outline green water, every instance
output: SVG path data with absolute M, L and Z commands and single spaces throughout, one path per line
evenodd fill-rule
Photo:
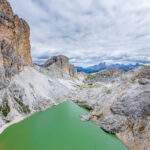
M 90 122 L 80 122 L 80 115 L 88 112 L 85 109 L 81 108 L 72 102 L 66 102 L 51 108 L 43 112 L 38 113 L 18 123 L 11 126 L 4 131 L 0 136 L 0 150 L 128 150 L 115 136 L 110 135 L 106 133 L 97 126 Z

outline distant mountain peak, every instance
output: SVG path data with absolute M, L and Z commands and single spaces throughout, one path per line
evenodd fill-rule
M 92 66 L 85 68 L 81 67 L 77 67 L 77 71 L 79 72 L 92 73 L 98 72 L 102 70 L 111 68 L 114 69 L 118 69 L 122 70 L 126 72 L 135 68 L 139 66 L 144 66 L 138 63 L 134 64 L 136 65 L 130 64 L 127 65 L 123 64 L 117 64 L 119 63 L 115 64 L 106 64 L 106 62 L 101 62 L 103 63 L 98 63 L 100 64 Z

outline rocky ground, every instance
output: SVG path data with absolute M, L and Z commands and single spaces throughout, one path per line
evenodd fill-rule
M 16 75 L 11 82 L 8 87 L 0 91 L 1 103 L 1 115 L 0 120 L 1 129 L 3 129 L 15 121 L 18 121 L 38 111 L 44 110 L 54 105 L 56 105 L 62 102 L 71 100 L 86 108 L 90 110 L 90 113 L 86 115 L 81 117 L 82 121 L 90 120 L 101 127 L 107 132 L 117 135 L 130 149 L 135 150 L 141 150 L 148 149 L 150 134 L 149 134 L 150 123 L 149 110 L 150 100 L 149 102 L 150 94 L 150 67 L 146 66 L 137 68 L 126 73 L 121 71 L 109 69 L 98 73 L 94 74 L 75 73 L 75 77 L 70 74 L 70 68 L 64 69 L 64 68 L 65 65 L 70 66 L 68 60 L 66 65 L 65 61 L 62 63 L 54 62 L 48 66 L 38 67 L 39 66 L 32 67 L 28 66 L 24 67 L 24 71 L 23 71 Z M 57 56 L 59 61 L 64 58 L 64 56 Z M 63 67 L 62 65 L 64 63 Z
M 140 67 L 130 71 L 126 73 L 122 73 L 114 77 L 109 77 L 109 79 L 105 78 L 99 78 L 99 82 L 97 82 L 97 75 L 93 74 L 95 76 L 85 81 L 84 85 L 76 87 L 78 88 L 77 92 L 74 97 L 74 101 L 75 101 L 80 105 L 90 109 L 90 113 L 86 116 L 82 116 L 82 120 L 91 120 L 102 128 L 107 132 L 115 134 L 132 150 L 149 150 L 149 145 L 150 133 L 149 135 L 150 127 L 150 122 L 149 118 L 150 108 L 149 109 L 150 103 L 150 78 L 149 80 L 150 72 L 150 67 L 146 67 Z M 88 80 L 93 80 L 89 82 L 91 84 L 86 84 Z M 104 70 L 109 72 L 111 70 Z M 98 75 L 99 77 L 99 72 Z
M 80 118 L 84 121 L 91 120 L 102 128 L 107 132 L 115 134 L 132 150 L 148 150 L 150 141 L 150 67 L 147 66 L 139 67 L 126 73 L 120 70 L 114 69 L 109 69 L 93 74 L 77 73 L 76 67 L 70 64 L 68 58 L 61 55 L 55 56 L 48 60 L 40 67 L 33 65 L 30 53 L 30 43 L 29 39 L 30 31 L 28 24 L 24 20 L 13 14 L 10 4 L 5 0 L 0 0 L 0 76 L 0 129 L 1 133 L 8 126 L 29 116 L 38 111 L 41 111 L 65 101 L 71 100 L 90 110 L 90 113 Z

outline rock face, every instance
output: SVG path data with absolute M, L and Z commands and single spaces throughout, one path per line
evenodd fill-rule
M 146 67 L 142 66 L 125 73 L 120 70 L 113 69 L 109 69 L 93 74 L 87 75 L 82 73 L 78 74 L 75 66 L 71 65 L 68 58 L 61 55 L 53 57 L 45 62 L 45 64 L 41 67 L 32 67 L 32 60 L 30 54 L 30 43 L 29 38 L 30 30 L 28 24 L 23 20 L 18 18 L 18 16 L 14 15 L 9 3 L 5 0 L 0 0 L 0 133 L 6 127 L 38 111 L 43 110 L 67 100 L 71 100 L 76 102 L 84 107 L 88 108 L 90 112 L 87 116 L 83 116 L 81 120 L 91 120 L 106 131 L 117 135 L 131 150 L 149 150 L 150 144 L 150 67 Z M 78 77 L 78 80 L 74 79 Z
M 16 15 L 13 15 L 13 12 L 11 7 L 9 3 L 5 0 L 0 0 L 0 65 L 1 79 L 6 78 L 4 77 L 9 78 L 13 76 L 18 73 L 18 72 L 23 70 L 23 66 L 26 65 L 32 65 L 32 61 L 30 53 L 30 40 L 29 42 L 30 29 L 28 25 L 23 19 L 18 19 L 20 18 Z M 2 82 L 0 87 L 4 87 L 3 86 Z
M 42 66 L 42 67 L 49 68 L 49 70 L 53 70 L 52 71 L 56 70 L 57 67 L 57 71 L 58 69 L 62 70 L 62 73 L 66 73 L 70 76 L 73 77 L 78 78 L 77 70 L 75 66 L 69 63 L 69 58 L 66 58 L 68 57 L 61 55 L 57 55 L 59 56 L 54 56 L 45 62 Z M 55 69 L 53 69 L 54 67 Z
M 142 72 L 138 75 L 131 86 L 126 90 L 124 92 L 118 99 L 111 107 L 111 110 L 114 115 L 119 115 L 122 119 L 124 116 L 127 120 L 123 123 L 126 124 L 121 126 L 122 128 L 125 127 L 125 129 L 119 130 L 115 133 L 118 133 L 119 137 L 123 140 L 125 144 L 129 145 L 129 148 L 133 150 L 149 150 L 149 146 L 150 139 L 149 141 L 150 135 L 150 81 L 149 77 L 150 73 L 150 67 L 145 67 Z
M 102 82 L 106 83 L 107 82 L 111 82 L 117 78 L 117 77 L 122 76 L 125 72 L 121 70 L 117 69 L 106 69 L 99 72 L 90 74 L 89 73 L 86 79 L 86 81 L 88 84 L 92 84 L 98 82 Z
M 1 3 L 0 8 L 0 10 L 9 16 L 12 16 L 13 14 L 12 8 L 11 7 L 9 3 L 10 2 L 8 2 L 5 0 L 0 0 L 0 5 Z
M 30 113 L 29 105 L 25 103 L 21 94 L 24 90 L 20 89 L 19 87 L 14 92 L 13 80 L 20 72 L 24 70 L 24 66 L 32 66 L 32 61 L 30 53 L 30 40 L 29 42 L 30 29 L 28 25 L 24 20 L 19 18 L 18 16 L 13 14 L 12 8 L 7 0 L 0 0 L 0 127 L 2 127 L 6 122 L 10 122 L 21 112 L 26 114 Z M 20 93 L 16 96 L 18 97 L 16 97 L 12 95 L 16 92 Z
M 150 142 L 150 84 L 150 77 L 149 79 L 150 71 L 150 67 L 146 66 L 147 67 L 140 67 L 123 74 L 118 75 L 113 80 L 101 80 L 101 75 L 99 80 L 92 85 L 84 86 L 77 87 L 79 88 L 78 95 L 76 95 L 75 101 L 79 103 L 79 105 L 85 106 L 91 108 L 91 113 L 83 117 L 86 121 L 88 118 L 97 124 L 107 132 L 115 134 L 132 150 L 149 150 Z M 103 71 L 98 73 L 103 75 Z
M 68 100 L 71 93 L 74 88 L 72 85 L 70 76 L 73 77 L 77 77 L 77 72 L 75 66 L 69 64 L 69 59 L 64 56 L 58 56 L 54 57 L 46 62 L 43 68 L 33 67 L 32 61 L 30 53 L 30 43 L 29 39 L 30 33 L 30 29 L 28 25 L 24 20 L 13 14 L 12 8 L 7 0 L 0 0 L 0 133 L 6 127 L 11 124 L 28 116 L 35 112 L 45 109 L 64 101 Z M 60 80 L 57 78 L 61 76 Z M 67 78 L 64 77 L 67 76 Z
M 54 64 L 61 69 L 67 72 L 68 74 L 69 72 L 69 60 L 66 56 L 60 55 L 58 56 L 54 56 L 46 61 L 43 65 L 43 67 L 48 67 L 52 65 L 53 64 Z

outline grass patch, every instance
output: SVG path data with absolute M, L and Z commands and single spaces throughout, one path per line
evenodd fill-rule
M 12 121 L 8 120 L 5 120 L 5 123 L 10 123 Z
M 96 74 L 88 74 L 85 80 L 92 80 L 96 78 Z
M 8 95 L 6 93 L 3 98 L 3 103 L 0 107 L 0 111 L 2 112 L 3 116 L 5 116 L 6 117 L 10 111 L 10 108 L 8 104 Z
M 105 92 L 107 93 L 105 94 L 111 94 L 113 92 L 109 89 L 108 88 Z
M 76 88 L 82 90 L 84 89 L 97 88 L 102 86 L 98 84 L 95 84 L 91 85 L 77 85 L 75 86 Z
M 22 101 L 23 101 L 22 98 L 23 100 L 22 95 L 20 95 L 19 98 L 15 97 L 14 96 L 14 100 L 20 105 L 20 108 L 21 112 L 22 112 L 26 114 L 30 113 L 30 110 L 28 105 L 24 105 Z
M 145 66 L 144 68 L 146 71 L 150 69 L 150 66 Z

